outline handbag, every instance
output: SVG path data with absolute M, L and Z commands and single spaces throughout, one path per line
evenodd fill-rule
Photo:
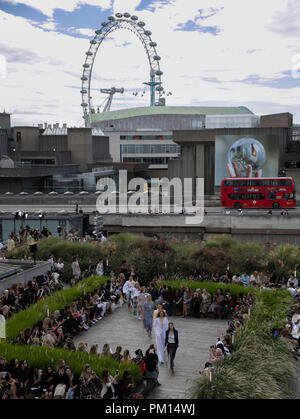
M 82 385 L 81 390 L 82 395 L 85 396 L 92 394 L 94 390 L 93 386 L 90 382 L 88 385 Z
M 111 386 L 108 386 L 107 392 L 104 394 L 103 399 L 109 399 L 113 398 L 114 394 L 112 390 Z

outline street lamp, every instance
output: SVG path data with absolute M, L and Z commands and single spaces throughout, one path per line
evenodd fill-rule
M 12 150 L 13 152 L 13 157 L 14 166 L 15 168 L 16 164 L 15 158 L 16 154 L 15 155 L 16 151 L 16 149 L 14 146 Z

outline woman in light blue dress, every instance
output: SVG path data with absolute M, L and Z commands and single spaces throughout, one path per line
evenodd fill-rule
M 153 319 L 154 303 L 152 300 L 152 296 L 149 294 L 148 293 L 146 300 L 146 301 L 143 306 L 143 310 L 142 319 L 143 323 L 149 337 L 151 337 L 153 323 Z

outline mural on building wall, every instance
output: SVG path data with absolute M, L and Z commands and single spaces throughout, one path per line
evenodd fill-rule
M 216 186 L 220 185 L 222 180 L 229 177 L 247 178 L 260 177 L 273 177 L 278 175 L 278 165 L 279 153 L 278 140 L 272 136 L 260 136 L 262 137 L 250 136 L 225 135 L 216 137 L 215 168 L 215 176 Z

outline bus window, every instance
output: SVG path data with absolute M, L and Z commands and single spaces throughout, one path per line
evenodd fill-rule
M 271 200 L 275 200 L 276 198 L 276 191 L 268 191 L 267 199 Z

